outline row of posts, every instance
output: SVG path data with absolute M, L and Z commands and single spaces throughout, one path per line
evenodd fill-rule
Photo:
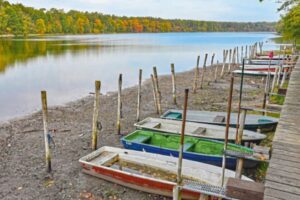
M 97 149 L 97 139 L 98 133 L 101 129 L 101 124 L 98 120 L 100 103 L 100 95 L 101 83 L 98 79 L 95 83 L 94 108 L 93 113 L 92 136 L 92 149 L 95 150 Z M 42 107 L 44 130 L 45 149 L 47 169 L 48 172 L 51 172 L 51 154 L 49 146 L 49 139 L 48 120 L 47 99 L 47 95 L 45 90 L 41 92 Z M 239 57 L 239 50 L 237 46 L 232 50 L 223 50 L 223 62 L 221 74 L 221 79 L 224 74 L 224 69 L 227 62 L 227 71 L 230 72 L 232 66 L 236 66 L 239 62 L 239 58 L 243 58 L 244 56 L 248 56 L 247 52 L 248 46 L 246 46 L 245 55 L 243 52 L 243 46 L 241 49 L 241 57 Z M 162 97 L 159 85 L 157 69 L 156 67 L 153 67 L 153 74 L 151 74 L 151 79 L 153 92 L 154 102 L 155 107 L 157 114 L 162 114 Z M 205 54 L 202 72 L 201 77 L 200 76 L 200 71 L 199 66 L 200 60 L 200 56 L 197 57 L 197 61 L 195 69 L 193 85 L 193 91 L 195 94 L 198 87 L 198 82 L 200 78 L 200 90 L 203 87 L 205 75 L 207 68 L 206 63 L 207 65 L 208 54 Z M 121 134 L 122 105 L 122 74 L 120 74 L 118 81 L 118 92 L 117 115 L 117 121 L 116 126 L 117 130 L 117 134 Z M 140 121 L 141 98 L 142 70 L 140 68 L 139 73 L 138 87 L 136 121 Z M 175 68 L 174 64 L 171 64 L 172 92 L 173 104 L 177 105 L 176 90 L 176 85 Z M 219 64 L 218 60 L 215 67 L 215 71 L 213 73 L 213 68 L 214 64 L 215 54 L 213 53 L 211 57 L 211 65 L 209 73 L 214 74 L 214 80 L 216 83 L 218 72 Z M 249 53 L 251 49 L 250 57 L 254 55 L 254 51 L 256 54 L 257 42 L 254 46 L 249 46 Z M 227 61 L 228 53 L 229 55 L 229 59 L 228 64 Z M 210 84 L 210 81 L 207 82 Z

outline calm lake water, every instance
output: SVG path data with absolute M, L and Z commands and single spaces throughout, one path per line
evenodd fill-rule
M 40 90 L 48 90 L 48 105 L 61 105 L 85 96 L 94 89 L 94 80 L 101 80 L 102 84 L 101 93 L 117 89 L 118 74 L 123 72 L 123 88 L 137 84 L 139 67 L 143 69 L 143 79 L 149 78 L 153 66 L 158 66 L 158 74 L 166 74 L 170 72 L 170 63 L 175 63 L 175 71 L 179 72 L 192 69 L 195 65 L 197 55 L 201 55 L 202 62 L 205 53 L 209 53 L 209 63 L 211 54 L 216 52 L 216 60 L 222 61 L 222 50 L 244 45 L 249 45 L 259 41 L 268 41 L 268 45 L 263 48 L 272 48 L 272 43 L 269 39 L 276 36 L 272 33 L 165 33 L 161 34 L 117 34 L 95 35 L 65 36 L 56 36 L 38 37 L 23 39 L 0 39 L 0 102 L 1 108 L 0 121 L 27 114 L 40 109 Z

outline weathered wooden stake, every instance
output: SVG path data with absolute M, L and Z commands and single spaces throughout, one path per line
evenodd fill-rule
M 269 95 L 269 91 L 270 85 L 269 87 L 270 81 L 270 76 L 271 78 L 270 74 L 270 71 L 271 59 L 269 59 L 268 72 L 265 84 L 265 89 L 264 93 L 263 104 L 262 109 L 265 110 L 266 108 L 267 98 Z M 265 111 L 263 114 L 265 115 Z
M 237 58 L 236 56 L 237 61 L 237 65 L 238 64 L 240 63 L 239 54 L 239 47 L 237 47 L 236 50 L 236 54 Z
M 244 75 L 245 63 L 245 59 L 243 59 L 242 64 L 242 72 L 241 76 L 240 89 L 239 93 L 238 106 L 238 113 L 237 120 L 236 135 L 236 143 L 238 140 L 238 133 L 239 125 L 240 117 L 241 105 L 242 101 L 243 87 Z
M 219 61 L 217 59 L 217 65 L 215 67 L 214 80 L 214 82 L 217 82 L 217 78 L 219 65 Z
M 224 75 L 224 73 L 227 59 L 228 53 L 230 51 L 226 50 L 223 50 L 223 63 L 221 73 L 221 79 Z
M 180 200 L 181 198 L 181 188 L 183 180 L 182 177 L 182 162 L 183 156 L 184 138 L 185 131 L 186 117 L 187 110 L 188 96 L 189 90 L 185 88 L 184 108 L 183 113 L 182 125 L 181 132 L 180 142 L 179 151 L 178 162 L 177 179 L 177 192 L 175 196 L 175 200 L 176 199 Z
M 215 53 L 213 53 L 211 59 L 211 63 L 210 67 L 209 74 L 212 74 L 213 76 L 213 71 L 214 61 Z M 207 84 L 209 85 L 210 84 L 210 80 L 209 79 Z
M 242 143 L 243 133 L 246 117 L 246 114 L 247 110 L 242 110 L 242 113 L 239 124 L 238 137 L 237 144 L 241 145 L 240 144 Z M 235 178 L 241 179 L 243 166 L 244 161 L 245 160 L 240 158 L 238 159 L 237 160 L 236 171 Z
M 122 104 L 121 96 L 122 88 L 122 74 L 119 75 L 118 84 L 118 96 L 117 111 L 117 134 L 119 134 L 120 136 L 121 132 L 121 123 L 120 119 L 121 120 Z
M 142 69 L 139 69 L 139 77 L 138 86 L 138 90 L 137 105 L 137 116 L 136 121 L 139 122 L 140 120 L 140 116 L 141 100 L 141 91 L 142 75 Z
M 206 70 L 206 64 L 208 55 L 206 52 L 205 56 L 202 70 L 201 80 L 200 89 L 203 89 L 203 85 L 204 77 Z
M 288 67 L 287 69 L 283 69 L 283 76 L 280 84 L 280 88 L 282 88 L 286 79 Z
M 153 74 L 151 74 L 151 78 L 153 91 L 154 103 L 156 110 L 157 114 L 159 114 L 159 112 L 157 104 L 157 97 L 155 82 Z
M 98 129 L 98 125 L 99 107 L 100 106 L 99 104 L 101 83 L 98 79 L 96 82 L 95 80 L 95 88 L 94 105 L 93 116 L 92 133 L 92 150 L 96 150 L 97 149 L 97 145 Z
M 232 71 L 231 70 L 232 54 L 232 49 L 230 49 L 229 52 L 229 60 L 227 73 L 228 72 Z
M 234 77 L 232 76 L 231 78 L 229 94 L 228 100 L 227 113 L 226 124 L 225 135 L 224 146 L 224 150 L 222 164 L 222 175 L 221 186 L 224 186 L 225 168 L 226 166 L 226 157 L 225 153 L 227 149 L 228 137 L 229 131 L 230 119 L 231 113 L 232 99 L 233 91 Z
M 153 73 L 155 82 L 155 86 L 157 95 L 157 100 L 158 112 L 159 110 L 158 114 L 162 114 L 161 101 L 161 93 L 159 87 L 158 76 L 156 67 L 154 65 L 153 69 Z
M 193 89 L 193 93 L 196 93 L 197 89 L 197 87 L 199 76 L 199 68 L 200 56 L 198 56 L 197 59 L 197 63 L 195 68 L 194 79 Z
M 241 49 L 241 63 L 243 61 L 244 57 L 244 46 L 242 46 Z
M 48 135 L 49 134 L 48 129 L 48 117 L 47 100 L 47 95 L 46 91 L 41 91 L 41 95 L 42 111 L 43 118 L 44 134 L 45 150 L 46 168 L 46 169 L 49 174 L 52 170 L 51 163 L 51 154 L 49 146 Z
M 175 68 L 173 62 L 171 65 L 172 82 L 172 88 L 173 102 L 176 106 L 177 103 L 176 96 L 176 85 L 175 72 Z
M 279 67 L 276 67 L 275 73 L 273 77 L 272 86 L 271 92 L 274 92 L 276 82 L 277 76 L 279 69 Z
M 263 47 L 263 42 L 259 42 L 260 54 L 264 53 L 263 52 L 263 49 L 262 51 Z
M 279 86 L 280 81 L 283 68 L 282 65 L 281 65 L 278 72 L 278 78 L 277 76 L 276 86 Z

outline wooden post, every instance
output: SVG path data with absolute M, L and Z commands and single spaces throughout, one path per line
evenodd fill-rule
M 201 81 L 200 89 L 203 89 L 204 73 L 205 75 L 206 69 L 206 64 L 208 55 L 206 52 L 205 56 L 202 70 Z
M 279 71 L 279 67 L 276 67 L 275 73 L 273 77 L 272 86 L 271 92 L 273 92 L 275 88 L 276 81 L 278 72 Z
M 240 89 L 239 93 L 238 106 L 237 124 L 236 131 L 236 144 L 238 140 L 238 134 L 239 124 L 240 118 L 241 104 L 242 100 L 243 88 L 244 75 L 245 63 L 245 59 L 243 59 L 242 64 L 242 72 L 241 76 Z
M 229 52 L 229 57 L 228 70 L 226 71 L 230 72 L 231 70 L 232 54 L 232 49 L 230 49 Z
M 214 80 L 214 82 L 217 82 L 217 78 L 219 65 L 219 61 L 217 59 L 217 65 L 215 67 Z
M 276 83 L 276 86 L 279 86 L 280 81 L 283 67 L 282 68 L 282 64 L 279 69 Z
M 200 56 L 198 56 L 197 59 L 197 63 L 195 68 L 194 79 L 193 89 L 193 93 L 196 93 L 198 80 L 199 78 L 199 68 Z
M 153 74 L 151 74 L 151 78 L 153 91 L 154 103 L 156 110 L 157 114 L 159 114 L 159 112 L 157 104 L 157 95 L 155 86 L 155 82 Z
M 262 109 L 265 110 L 266 108 L 267 97 L 269 96 L 269 91 L 270 85 L 269 87 L 270 81 L 270 72 L 271 58 L 269 59 L 268 72 L 268 73 L 265 84 L 265 89 L 264 93 L 263 104 Z M 265 115 L 265 111 L 263 114 Z
M 247 60 L 248 56 L 248 45 L 246 45 L 245 52 L 245 57 Z
M 157 95 L 157 104 L 159 113 L 157 114 L 162 114 L 161 101 L 161 93 L 159 87 L 158 76 L 156 67 L 154 65 L 153 70 L 154 78 L 155 82 L 155 86 Z
M 244 57 L 244 46 L 242 46 L 241 49 L 241 63 L 243 61 Z
M 215 53 L 213 53 L 211 59 L 211 67 L 213 67 L 214 63 Z
M 42 111 L 43 118 L 44 134 L 45 150 L 46 168 L 46 169 L 49 174 L 52 170 L 51 163 L 51 154 L 49 146 L 48 135 L 49 134 L 48 129 L 48 117 L 47 100 L 47 95 L 46 91 L 41 91 L 41 95 Z
M 215 53 L 213 53 L 211 59 L 211 63 L 209 73 L 209 77 L 211 73 L 213 76 L 213 71 L 214 61 Z M 208 86 L 210 84 L 210 80 L 208 80 Z
M 139 76 L 138 87 L 138 91 L 137 106 L 137 116 L 136 121 L 139 122 L 140 120 L 140 116 L 141 100 L 141 91 L 142 75 L 142 69 L 139 69 Z
M 223 77 L 225 69 L 227 58 L 228 54 L 228 50 L 223 50 L 223 63 L 221 73 L 221 79 Z
M 96 82 L 95 80 L 95 88 L 94 105 L 93 116 L 92 133 L 92 150 L 96 150 L 97 148 L 97 142 L 98 130 L 97 123 L 98 125 L 99 108 L 99 104 L 101 83 L 98 79 Z
M 121 98 L 122 86 L 122 74 L 119 75 L 118 84 L 118 96 L 117 111 L 117 134 L 120 135 L 121 133 L 121 123 L 120 119 L 121 120 L 122 104 Z
M 232 62 L 233 68 L 235 66 L 236 62 L 236 46 L 233 50 L 232 57 Z
M 249 45 L 249 54 L 248 58 L 251 59 L 252 59 L 252 47 L 253 46 Z
M 240 63 L 239 56 L 239 49 L 240 48 L 236 47 L 236 54 L 237 58 L 236 56 L 237 62 L 238 65 Z
M 221 186 L 224 186 L 224 183 L 226 159 L 225 151 L 227 150 L 228 137 L 229 131 L 230 120 L 231 112 L 232 99 L 233 91 L 234 78 L 232 75 L 231 78 L 230 87 L 228 100 L 227 113 L 226 124 L 225 135 L 224 146 L 224 150 L 222 164 L 222 175 Z
M 260 53 L 262 56 L 263 50 L 262 51 L 263 46 L 263 42 L 259 42 Z
M 239 124 L 238 137 L 237 144 L 241 145 L 240 144 L 242 143 L 243 133 L 246 117 L 247 110 L 242 110 L 242 114 Z M 241 179 L 243 166 L 244 160 L 245 159 L 237 159 L 237 163 L 236 170 L 235 178 Z
M 280 88 L 282 88 L 284 84 L 287 74 L 287 72 L 288 68 L 284 69 L 283 70 L 283 76 L 281 81 Z
M 176 199 L 181 200 L 181 188 L 183 180 L 182 177 L 182 162 L 183 156 L 184 138 L 185 130 L 186 116 L 187 110 L 188 96 L 189 90 L 187 89 L 185 89 L 184 110 L 183 111 L 182 127 L 181 130 L 180 144 L 179 149 L 178 163 L 177 178 L 177 192 L 175 196 Z
M 177 103 L 176 96 L 176 85 L 175 72 L 175 68 L 173 62 L 171 65 L 172 82 L 172 90 L 173 98 L 173 102 L 176 106 Z

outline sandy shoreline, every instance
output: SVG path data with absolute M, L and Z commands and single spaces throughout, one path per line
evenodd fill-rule
M 91 95 L 62 106 L 49 107 L 49 130 L 54 128 L 58 130 L 54 137 L 56 148 L 52 152 L 53 176 L 50 180 L 49 175 L 45 172 L 42 116 L 40 111 L 24 117 L 19 117 L 0 124 L 0 199 L 85 199 L 84 194 L 90 193 L 94 199 L 163 199 L 165 198 L 129 189 L 83 174 L 78 163 L 79 158 L 91 152 L 91 130 L 93 103 L 93 96 Z M 195 94 L 190 93 L 188 109 L 226 111 L 229 83 L 229 75 L 216 83 L 212 82 L 208 85 L 207 81 L 212 80 L 213 72 L 205 76 L 204 88 Z M 121 147 L 120 138 L 116 133 L 117 101 L 117 92 L 109 92 L 100 97 L 100 106 L 99 119 L 103 127 L 98 138 L 98 147 L 106 145 L 111 146 Z M 185 88 L 192 88 L 193 78 L 193 70 L 176 74 L 178 106 L 172 104 L 172 98 L 171 75 L 159 76 L 159 82 L 162 94 L 162 105 L 163 111 L 172 108 L 182 108 L 183 100 L 183 92 Z M 126 134 L 134 130 L 133 126 L 136 116 L 137 85 L 123 90 L 123 118 L 121 124 L 121 133 Z M 263 90 L 261 79 L 246 79 L 244 94 L 244 106 L 261 105 Z M 142 87 L 141 119 L 151 116 L 158 117 L 155 111 L 150 80 L 145 80 Z M 233 107 L 237 104 L 239 81 L 237 77 L 235 84 Z

